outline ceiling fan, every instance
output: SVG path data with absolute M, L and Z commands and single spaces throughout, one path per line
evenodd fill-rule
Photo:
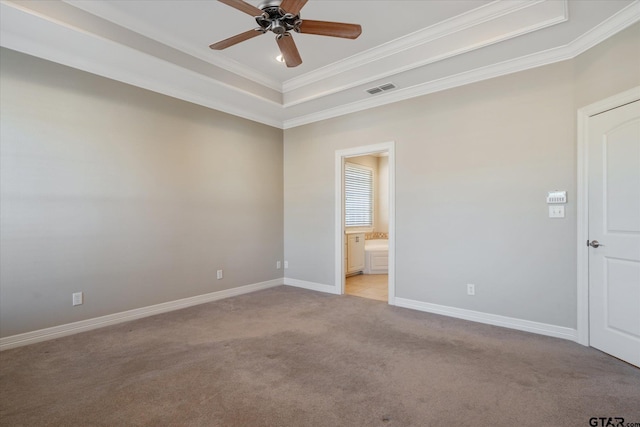
M 222 50 L 234 45 L 270 31 L 276 34 L 276 40 L 287 67 L 295 67 L 303 63 L 290 31 L 301 33 L 355 39 L 361 34 L 361 26 L 357 24 L 342 23 L 301 19 L 299 13 L 308 0 L 282 0 L 268 1 L 256 7 L 241 0 L 217 0 L 222 3 L 253 16 L 260 27 L 236 35 L 216 43 L 209 45 L 211 49 Z

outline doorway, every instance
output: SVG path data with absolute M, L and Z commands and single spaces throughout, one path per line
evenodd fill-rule
M 378 291 L 381 286 L 386 286 L 386 296 L 385 301 L 395 306 L 395 159 L 394 142 L 377 144 L 336 151 L 335 160 L 335 279 L 338 294 L 345 294 L 347 281 L 349 285 L 349 293 L 353 294 L 353 290 L 365 292 L 362 296 L 382 300 L 382 292 Z M 363 156 L 384 157 L 388 175 L 386 180 L 388 199 L 387 216 L 388 232 L 377 234 L 373 225 L 369 227 L 345 227 L 345 165 L 350 160 Z M 365 253 L 364 246 L 366 236 L 373 240 L 377 237 L 387 237 L 388 248 L 382 262 L 381 251 Z M 350 237 L 354 242 L 354 247 L 358 247 L 357 253 L 362 255 L 363 259 L 360 265 L 349 263 L 348 250 Z M 366 267 L 363 266 L 367 261 L 364 257 L 376 253 L 380 256 L 371 263 L 372 257 Z M 364 274 L 350 275 L 349 280 L 345 277 L 350 274 L 362 271 L 374 274 Z M 384 272 L 381 268 L 383 261 L 386 265 L 386 274 L 375 274 Z
M 640 367 L 640 314 L 637 309 L 640 304 L 640 87 L 579 110 L 578 116 L 578 145 L 579 153 L 578 236 L 578 331 L 580 343 L 593 347 Z

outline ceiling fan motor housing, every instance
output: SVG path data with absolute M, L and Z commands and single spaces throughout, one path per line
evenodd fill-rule
M 276 41 L 287 67 L 295 67 L 303 63 L 291 33 L 293 31 L 300 33 L 343 38 L 354 39 L 360 35 L 362 30 L 360 25 L 356 24 L 310 20 L 301 20 L 300 11 L 308 0 L 267 0 L 258 7 L 252 5 L 243 0 L 218 0 L 218 1 L 254 17 L 257 23 L 258 27 L 233 36 L 209 46 L 212 50 L 222 50 L 270 31 L 276 35 Z
M 263 32 L 271 31 L 279 37 L 292 30 L 298 32 L 302 21 L 298 15 L 287 13 L 279 7 L 280 2 L 276 1 L 277 2 L 269 2 L 260 6 L 260 9 L 263 10 L 263 14 L 255 17 L 257 24 L 259 25 Z

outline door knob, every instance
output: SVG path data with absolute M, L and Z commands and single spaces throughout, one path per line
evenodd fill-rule
M 588 246 L 590 246 L 594 248 L 597 248 L 601 246 L 606 246 L 601 244 L 596 240 L 592 240 L 594 241 L 588 242 Z

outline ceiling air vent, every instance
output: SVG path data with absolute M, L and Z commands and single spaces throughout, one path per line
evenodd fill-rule
M 387 83 L 380 86 L 371 88 L 366 90 L 366 92 L 372 95 L 385 91 L 392 90 L 390 89 L 394 89 L 397 87 L 392 83 Z

